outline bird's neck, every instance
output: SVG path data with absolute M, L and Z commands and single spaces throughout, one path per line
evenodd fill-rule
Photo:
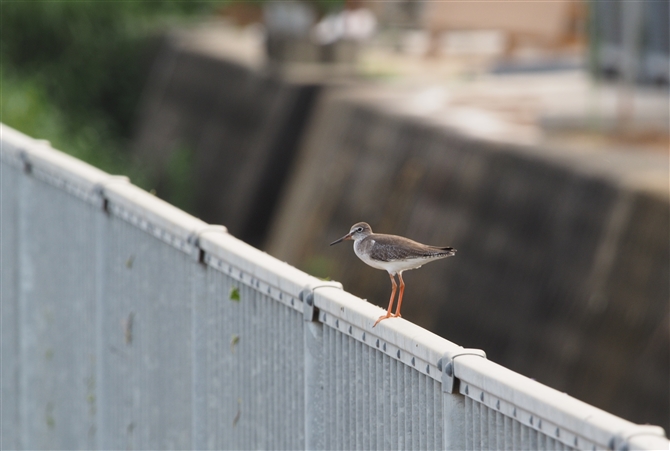
M 353 247 L 354 247 L 354 251 L 358 254 L 363 253 L 366 247 L 366 243 L 364 241 L 366 237 L 361 237 L 363 238 L 355 239 Z

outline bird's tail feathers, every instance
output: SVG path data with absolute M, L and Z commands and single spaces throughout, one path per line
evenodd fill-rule
M 442 253 L 448 254 L 448 256 L 452 256 L 456 254 L 456 249 L 455 249 L 451 247 L 441 247 L 439 248 L 438 248 L 441 252 Z

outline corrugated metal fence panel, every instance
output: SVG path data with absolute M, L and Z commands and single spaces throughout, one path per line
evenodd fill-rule
M 199 431 L 193 446 L 203 449 L 305 449 L 305 362 L 302 290 L 307 286 L 319 281 L 226 234 L 218 233 L 202 233 L 200 244 L 205 253 L 204 262 L 207 266 L 207 272 L 200 295 L 195 298 L 196 364 L 195 391 L 196 395 L 195 422 Z M 217 396 L 211 396 L 212 389 Z
M 190 255 L 169 245 L 112 212 L 105 223 L 102 235 L 104 274 L 101 308 L 99 321 L 100 325 L 99 402 L 101 413 L 99 448 L 104 449 L 183 449 L 191 447 L 191 365 L 191 283 L 194 271 L 201 270 Z
M 402 321 L 388 321 L 371 330 L 370 326 L 383 310 L 340 290 L 320 289 L 315 292 L 315 305 L 320 309 L 317 321 L 311 324 L 315 341 L 319 342 L 317 358 L 322 371 L 315 375 L 322 390 L 308 408 L 307 415 L 310 419 L 314 410 L 317 417 L 323 418 L 323 425 L 318 429 L 323 439 L 314 441 L 313 449 L 442 449 L 445 443 L 441 375 L 436 365 L 443 352 L 460 348 L 416 326 Z
M 19 330 L 17 322 L 18 316 L 18 273 L 16 264 L 18 259 L 18 200 L 17 191 L 22 175 L 18 167 L 9 165 L 0 160 L 0 360 L 1 395 L 0 410 L 0 449 L 15 449 L 19 447 L 18 412 L 18 385 L 19 377 L 18 334 Z
M 465 450 L 528 450 L 532 451 L 547 450 L 571 450 L 576 449 L 565 444 L 550 435 L 553 431 L 544 433 L 515 419 L 466 396 L 465 401 L 465 419 L 466 437 Z
M 21 177 L 19 184 L 19 220 L 20 251 L 18 268 L 20 284 L 18 322 L 20 330 L 20 408 L 21 446 L 28 449 L 89 449 L 94 446 L 95 432 L 95 339 L 94 320 L 95 316 L 96 274 L 95 270 L 96 254 L 95 217 L 100 211 L 63 190 L 55 189 L 44 181 L 39 168 L 33 168 L 34 177 Z
M 433 450 L 442 448 L 442 423 L 441 384 L 432 378 L 403 363 L 375 346 L 376 339 L 371 339 L 371 343 L 366 343 L 351 336 L 346 325 L 341 324 L 343 331 L 323 324 L 323 380 L 323 408 L 325 413 L 324 436 L 325 449 L 416 449 Z
M 249 285 L 250 276 L 229 265 L 219 266 L 220 260 L 209 260 L 202 292 L 194 301 L 195 328 L 198 337 L 195 350 L 197 374 L 195 382 L 197 426 L 199 430 L 194 447 L 201 449 L 304 449 L 304 386 L 303 317 L 302 313 L 271 298 L 267 293 Z

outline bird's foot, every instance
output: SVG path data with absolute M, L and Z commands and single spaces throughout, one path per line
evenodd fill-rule
M 379 322 L 385 319 L 387 319 L 393 317 L 394 317 L 394 315 L 390 313 L 385 314 L 387 315 L 383 315 L 379 317 L 372 327 L 374 328 Z
M 400 318 L 402 317 L 400 313 L 397 313 L 390 315 L 395 318 Z

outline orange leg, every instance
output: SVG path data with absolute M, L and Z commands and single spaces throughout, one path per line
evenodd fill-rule
M 397 285 L 393 275 L 389 274 L 392 284 L 392 290 L 390 298 L 389 304 L 386 315 L 384 315 L 380 316 L 376 322 L 374 323 L 373 328 L 381 321 L 385 319 L 395 316 L 391 313 L 393 307 L 394 299 L 397 287 Z
M 402 278 L 402 272 L 399 272 L 398 275 L 400 283 L 400 288 L 397 305 L 395 313 L 393 316 L 396 317 L 401 317 L 400 311 L 403 298 L 404 290 L 405 286 L 404 282 Z

